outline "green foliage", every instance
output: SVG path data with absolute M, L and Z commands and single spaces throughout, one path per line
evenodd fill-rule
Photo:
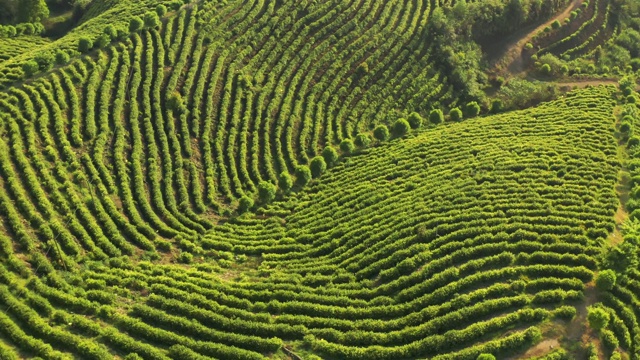
M 608 312 L 601 307 L 593 306 L 588 306 L 588 313 L 587 318 L 589 322 L 589 326 L 595 330 L 600 330 L 606 327 L 610 320 L 610 316 Z
M 284 172 L 281 172 L 278 178 L 278 185 L 281 190 L 286 193 L 287 192 L 291 189 L 293 185 L 293 181 L 290 175 L 287 171 L 282 171 Z
M 384 141 L 388 139 L 389 137 L 389 130 L 387 126 L 380 124 L 382 125 L 379 125 L 375 128 L 373 133 L 375 138 L 380 141 Z
M 35 23 L 40 22 L 49 17 L 49 10 L 45 0 L 19 0 L 18 3 L 17 14 L 18 22 L 23 23 Z
M 311 171 L 309 167 L 305 165 L 298 165 L 295 169 L 295 171 L 296 183 L 302 186 L 306 185 L 311 179 L 312 175 Z M 324 159 L 321 160 L 324 162 Z
M 465 116 L 471 118 L 475 117 L 479 115 L 481 110 L 480 106 L 477 102 L 473 101 L 474 102 L 469 102 L 465 107 Z
M 596 279 L 596 286 L 599 290 L 604 291 L 608 291 L 612 290 L 615 285 L 616 281 L 616 273 L 612 270 L 608 269 L 600 271 Z
M 477 355 L 479 356 L 475 359 L 478 360 L 496 360 L 496 357 L 494 355 L 490 354 L 482 353 L 484 354 Z
M 57 51 L 55 57 L 56 64 L 61 65 L 63 65 L 69 62 L 70 57 L 69 56 L 66 52 L 62 51 Z
M 503 101 L 500 99 L 493 99 L 491 105 L 491 113 L 495 114 L 499 113 L 503 111 L 504 107 Z
M 132 32 L 136 32 L 142 29 L 144 25 L 144 21 L 139 17 L 132 17 L 129 23 L 129 31 Z
M 30 61 L 23 63 L 22 68 L 22 69 L 27 77 L 31 77 L 32 76 L 39 71 L 39 66 L 37 62 L 35 61 Z
M 619 342 L 615 334 L 611 331 L 607 329 L 603 329 L 600 333 L 600 337 L 604 346 L 610 351 L 615 349 L 619 346 Z
M 355 146 L 353 140 L 347 138 L 347 139 L 342 140 L 340 144 L 340 148 L 343 154 L 347 155 L 351 154 L 355 150 Z
M 409 123 L 406 119 L 401 118 L 397 120 L 396 121 L 393 126 L 393 132 L 396 137 L 401 137 L 407 134 L 411 129 L 411 127 Z
M 238 211 L 239 213 L 243 213 L 249 211 L 254 205 L 254 200 L 251 198 L 245 195 L 240 198 L 238 207 Z
M 409 114 L 408 121 L 412 129 L 417 129 L 421 127 L 424 120 L 420 114 L 416 112 L 413 112 Z
M 331 146 L 327 146 L 323 149 L 322 154 L 322 156 L 327 166 L 330 167 L 334 166 L 337 162 L 339 158 L 339 155 L 335 148 Z M 313 171 L 313 166 L 312 168 L 312 173 Z
M 156 12 L 159 17 L 162 17 L 167 13 L 167 9 L 165 5 L 163 4 L 158 4 L 155 9 Z
M 78 46 L 78 50 L 82 53 L 86 53 L 92 49 L 93 48 L 93 44 L 92 40 L 86 37 L 83 37 L 79 39 Z
M 441 109 L 434 109 L 430 111 L 429 117 L 429 121 L 434 124 L 439 124 L 443 122 L 444 120 L 444 115 Z
M 271 203 L 275 199 L 277 190 L 275 185 L 269 182 L 265 181 L 261 181 L 258 185 L 258 196 L 261 204 L 266 204 Z
M 449 111 L 449 115 L 452 121 L 461 121 L 463 118 L 463 114 L 459 107 L 455 107 Z
M 311 160 L 309 168 L 313 177 L 313 178 L 317 178 L 321 176 L 326 170 L 327 169 L 327 165 L 325 160 L 324 157 L 320 156 L 316 156 Z
M 153 11 L 152 11 L 145 13 L 143 18 L 144 26 L 147 28 L 155 28 L 159 26 L 160 24 L 160 20 L 157 13 Z
M 551 25 L 552 29 L 559 29 L 561 27 L 561 23 L 557 20 L 553 21 Z
M 361 133 L 356 136 L 354 143 L 357 146 L 361 148 L 367 147 L 371 143 L 371 139 L 369 135 L 367 134 L 363 134 Z

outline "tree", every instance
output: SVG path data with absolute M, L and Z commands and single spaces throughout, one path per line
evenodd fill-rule
M 344 139 L 340 144 L 340 148 L 343 153 L 347 155 L 351 154 L 354 151 L 355 147 L 354 142 L 350 139 Z
M 103 34 L 107 35 L 108 36 L 110 40 L 116 39 L 117 35 L 117 32 L 114 26 L 110 24 L 103 29 Z
M 457 107 L 450 110 L 449 115 L 452 121 L 459 121 L 463 119 L 463 114 L 461 110 Z
M 167 10 L 166 6 L 162 4 L 158 4 L 155 9 L 158 16 L 160 17 L 164 16 L 167 12 Z
M 474 101 L 468 103 L 465 108 L 465 112 L 467 117 L 475 117 L 479 115 L 481 109 L 478 103 Z
M 330 167 L 334 166 L 337 162 L 339 158 L 339 155 L 337 151 L 331 146 L 327 146 L 323 149 L 322 154 L 322 156 L 324 159 L 328 167 Z
M 354 144 L 359 147 L 366 147 L 370 144 L 371 140 L 370 136 L 366 134 L 358 134 L 355 139 Z
M 416 112 L 412 112 L 409 116 L 408 119 L 409 125 L 410 123 L 411 128 L 416 129 L 420 128 L 422 126 L 423 120 L 424 120 L 420 114 Z
M 495 99 L 492 101 L 491 108 L 491 113 L 495 114 L 500 112 L 502 111 L 504 106 L 502 100 L 500 99 Z
M 267 204 L 271 202 L 275 199 L 277 190 L 275 185 L 270 182 L 265 181 L 261 181 L 258 186 L 258 194 L 261 204 Z
M 49 10 L 45 0 L 20 0 L 18 2 L 17 15 L 19 23 L 36 23 L 40 22 L 45 19 L 49 16 Z
M 145 13 L 143 21 L 146 28 L 153 28 L 157 27 L 160 23 L 160 21 L 157 13 L 153 11 L 152 11 Z
M 411 127 L 409 123 L 406 119 L 400 118 L 394 123 L 393 130 L 395 136 L 400 137 L 404 136 L 405 135 L 410 131 Z
M 245 195 L 240 198 L 239 202 L 238 211 L 239 213 L 243 213 L 247 211 L 253 207 L 254 205 L 254 201 L 255 200 Z
M 548 64 L 543 64 L 540 68 L 541 73 L 545 75 L 550 75 L 552 70 L 550 65 Z
M 387 127 L 387 126 L 381 124 L 377 126 L 374 130 L 374 137 L 380 141 L 384 141 L 388 139 L 389 137 L 389 131 Z
M 98 48 L 103 48 L 110 44 L 111 40 L 110 36 L 106 34 L 101 34 L 96 41 L 95 46 Z
M 432 109 L 429 115 L 429 121 L 434 124 L 439 124 L 443 122 L 444 120 L 444 115 L 441 109 Z
M 81 53 L 85 53 L 89 51 L 93 47 L 93 43 L 90 38 L 85 37 L 79 38 L 78 49 Z
M 62 65 L 68 63 L 69 61 L 69 56 L 66 52 L 62 51 L 58 51 L 55 56 L 55 60 L 58 65 Z
M 303 186 L 307 184 L 311 179 L 312 176 L 311 171 L 309 167 L 305 165 L 298 165 L 295 169 L 296 182 L 300 185 Z
M 596 280 L 596 287 L 600 290 L 604 291 L 608 291 L 612 290 L 615 285 L 616 281 L 616 275 L 614 271 L 610 269 L 600 271 Z
M 608 324 L 610 320 L 610 316 L 608 312 L 601 307 L 589 306 L 588 309 L 588 313 L 587 318 L 589 322 L 590 327 L 595 330 L 599 330 L 605 328 Z
M 143 24 L 144 24 L 142 19 L 141 18 L 136 16 L 131 19 L 129 23 L 129 31 L 132 32 L 136 32 L 143 28 Z
M 33 75 L 39 70 L 39 66 L 37 62 L 36 62 L 32 60 L 26 62 L 22 64 L 22 68 L 26 76 L 29 77 Z
M 322 156 L 316 156 L 311 160 L 310 165 L 310 170 L 313 177 L 316 178 L 320 177 L 327 167 L 325 160 Z
M 291 189 L 293 185 L 293 181 L 290 175 L 287 171 L 284 171 L 279 175 L 278 180 L 278 185 L 282 191 L 286 193 L 287 192 Z

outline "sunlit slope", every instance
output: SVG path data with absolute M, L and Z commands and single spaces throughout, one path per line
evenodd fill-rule
M 572 315 L 569 306 L 579 306 L 585 286 L 592 278 L 601 244 L 613 229 L 612 215 L 618 204 L 613 190 L 619 167 L 613 130 L 611 88 L 592 88 L 530 110 L 439 126 L 401 140 L 394 140 L 347 158 L 299 193 L 258 213 L 213 226 L 201 239 L 179 234 L 175 242 L 182 253 L 194 254 L 191 266 L 169 264 L 167 256 L 153 263 L 129 257 L 79 264 L 71 272 L 57 271 L 43 256 L 46 249 L 35 237 L 39 232 L 6 200 L 2 204 L 4 217 L 2 280 L 1 344 L 7 352 L 50 357 L 106 358 L 133 353 L 151 359 L 213 357 L 235 359 L 263 359 L 287 344 L 295 351 L 342 359 L 393 359 L 433 357 L 475 359 L 480 352 L 503 354 L 525 349 L 542 336 L 538 326 L 544 319 Z M 138 254 L 138 243 L 125 236 L 113 248 Z M 28 258 L 41 262 L 26 266 Z M 61 223 L 61 228 L 72 230 L 72 225 Z M 55 258 L 55 248 L 46 253 Z

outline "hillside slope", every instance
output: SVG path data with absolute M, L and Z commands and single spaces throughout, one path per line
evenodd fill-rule
M 6 358 L 24 357 L 104 359 L 133 354 L 150 359 L 198 359 L 202 358 L 255 359 L 281 354 L 281 348 L 343 359 L 457 358 L 474 360 L 480 352 L 506 354 L 526 348 L 548 334 L 536 327 L 547 319 L 568 317 L 575 311 L 568 307 L 583 304 L 582 296 L 597 267 L 595 259 L 614 224 L 612 216 L 619 204 L 613 190 L 619 168 L 613 131 L 613 88 L 586 89 L 551 103 L 523 111 L 435 127 L 349 156 L 304 190 L 258 213 L 215 224 L 205 217 L 193 216 L 193 224 L 208 224 L 209 229 L 198 236 L 185 227 L 175 229 L 171 243 L 160 238 L 171 234 L 155 233 L 150 216 L 137 218 L 118 208 L 128 200 L 108 193 L 102 174 L 87 155 L 72 150 L 66 141 L 64 123 L 54 110 L 50 122 L 44 122 L 50 107 L 38 105 L 37 112 L 2 117 L 5 134 L 0 142 L 1 208 L 0 265 L 0 349 Z M 26 89 L 24 97 L 54 103 L 44 92 Z M 138 131 L 130 126 L 115 128 L 115 146 L 122 146 L 121 134 Z M 189 265 L 168 263 L 174 258 Z

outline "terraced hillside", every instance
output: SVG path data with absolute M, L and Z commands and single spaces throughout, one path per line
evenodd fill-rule
M 620 193 L 624 156 L 630 156 L 628 182 L 635 186 L 639 118 L 634 80 L 622 93 L 614 87 L 589 87 L 531 109 L 478 118 L 479 104 L 455 97 L 458 92 L 437 65 L 440 52 L 426 26 L 437 4 L 426 1 L 270 1 L 192 2 L 163 17 L 160 25 L 148 26 L 20 83 L 18 62 L 36 55 L 30 48 L 0 63 L 1 83 L 12 85 L 0 93 L 0 359 L 261 359 L 265 358 L 390 359 L 476 359 L 482 353 L 513 359 L 549 354 L 538 343 L 559 345 L 550 359 L 580 353 L 581 343 L 594 341 L 593 352 L 640 358 L 636 264 L 617 260 L 636 257 L 634 224 L 618 227 L 613 214 L 629 210 L 633 219 L 637 205 Z M 85 27 L 60 40 L 69 46 L 100 16 L 116 19 L 128 3 L 113 1 L 90 9 Z M 587 307 L 596 303 L 611 319 L 597 335 L 586 327 Z M 619 281 L 604 291 L 594 289 L 594 281 L 604 268 L 617 268 Z M 452 120 L 458 107 L 463 107 L 466 121 L 442 124 L 444 108 Z M 155 4 L 150 0 L 136 3 L 136 15 Z M 33 49 L 60 45 L 47 42 Z
M 1 345 L 8 359 L 17 355 L 50 358 L 110 358 L 135 353 L 144 358 L 261 358 L 277 352 L 283 345 L 333 358 L 401 358 L 432 357 L 475 358 L 479 352 L 511 353 L 534 343 L 542 336 L 536 325 L 550 318 L 572 316 L 572 308 L 581 298 L 597 267 L 595 258 L 613 226 L 612 216 L 618 202 L 612 191 L 619 167 L 613 135 L 611 88 L 593 88 L 534 109 L 439 127 L 348 157 L 304 191 L 257 214 L 213 225 L 210 217 L 193 215 L 193 224 L 172 227 L 167 220 L 160 229 L 146 213 L 137 219 L 124 209 L 127 198 L 110 193 L 93 158 L 72 148 L 56 112 L 47 127 L 37 123 L 47 116 L 47 105 L 35 110 L 29 122 L 20 111 L 3 119 L 6 133 L 0 158 L 2 165 L 2 282 Z M 190 267 L 167 263 L 178 248 L 191 263 Z M 135 138 L 136 127 L 131 125 L 113 130 Z M 194 224 L 211 224 L 199 236 Z M 140 209 L 145 198 L 132 194 Z M 638 345 L 634 342 L 625 348 L 631 351 Z M 157 212 L 157 219 L 169 219 Z

